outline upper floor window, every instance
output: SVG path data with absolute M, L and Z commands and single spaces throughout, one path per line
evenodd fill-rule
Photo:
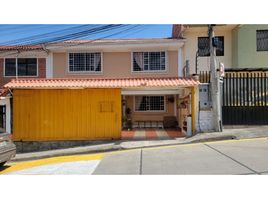
M 69 71 L 72 72 L 101 72 L 101 53 L 69 53 Z
M 257 51 L 268 51 L 268 30 L 257 30 L 256 33 L 257 47 Z
M 37 76 L 37 59 L 35 58 L 6 58 L 5 61 L 5 76 Z
M 160 52 L 133 52 L 133 71 L 137 72 L 138 71 L 165 71 L 166 69 L 166 52 L 162 51 Z
M 206 57 L 210 56 L 210 48 L 209 37 L 198 37 L 198 55 L 201 57 Z M 218 41 L 218 43 L 219 45 L 216 50 L 216 56 L 224 56 L 224 37 L 222 36 L 217 36 L 215 37 Z

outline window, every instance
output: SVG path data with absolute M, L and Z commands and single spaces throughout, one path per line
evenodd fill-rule
M 0 133 L 1 133 L 5 132 L 6 128 L 6 107 L 5 105 L 1 105 L 0 108 Z
M 164 101 L 164 96 L 135 96 L 135 111 L 163 111 L 165 110 Z
M 69 53 L 69 71 L 72 72 L 101 72 L 101 53 Z
M 210 50 L 209 37 L 198 37 L 198 55 L 201 57 L 206 57 L 210 56 Z M 222 36 L 218 36 L 214 37 L 218 40 L 219 45 L 216 50 L 216 56 L 224 56 L 224 37 Z
M 19 59 L 13 58 L 6 58 L 5 61 L 5 76 L 16 76 L 16 67 L 17 69 L 18 76 L 37 76 L 37 59 L 35 58 L 17 58 Z
M 162 71 L 166 70 L 166 53 L 162 51 L 163 52 L 133 52 L 133 71 L 137 72 L 138 71 Z
M 256 33 L 256 39 L 257 41 L 256 40 L 257 46 L 257 51 L 268 51 L 268 30 L 257 30 Z

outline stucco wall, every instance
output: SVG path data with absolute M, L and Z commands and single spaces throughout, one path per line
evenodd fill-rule
M 190 68 L 190 74 L 195 73 L 195 61 L 196 53 L 198 49 L 198 37 L 208 37 L 207 28 L 203 28 L 201 29 L 197 29 L 194 31 L 189 31 L 184 33 L 184 38 L 185 36 L 186 40 L 184 48 L 184 61 L 189 60 Z M 215 36 L 224 36 L 224 56 L 217 56 L 218 62 L 223 62 L 225 66 L 225 68 L 230 68 L 232 65 L 232 31 L 228 29 L 229 30 L 219 30 L 215 29 Z M 209 70 L 210 58 L 208 57 L 199 57 L 198 60 L 198 71 L 205 71 Z
M 99 74 L 85 73 L 68 73 L 68 53 L 53 53 L 53 78 L 84 78 L 89 77 L 112 78 L 119 77 L 123 78 L 128 77 L 173 77 L 178 76 L 178 51 L 167 51 L 167 57 L 168 60 L 167 65 L 167 72 L 158 72 L 150 73 L 146 72 L 132 73 L 131 70 L 131 52 L 103 52 L 103 72 Z
M 236 27 L 233 31 L 233 50 L 234 52 L 233 67 L 240 68 L 258 68 L 263 67 L 267 68 L 268 66 L 268 51 L 257 51 L 256 40 L 256 30 L 268 30 L 268 25 L 244 25 Z

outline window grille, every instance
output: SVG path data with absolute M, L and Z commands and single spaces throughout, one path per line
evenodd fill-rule
M 268 30 L 257 30 L 256 33 L 257 47 L 257 51 L 268 51 Z
M 165 96 L 135 96 L 135 110 L 138 111 L 163 111 L 165 110 L 164 97 Z
M 101 70 L 101 53 L 69 53 L 69 71 L 72 72 L 100 72 Z
M 206 57 L 210 56 L 210 48 L 209 37 L 198 37 L 198 55 L 201 57 Z M 218 36 L 214 37 L 218 40 L 219 45 L 216 49 L 216 56 L 224 56 L 224 37 L 222 36 Z
M 133 52 L 133 71 L 164 71 L 166 68 L 166 53 L 164 52 Z

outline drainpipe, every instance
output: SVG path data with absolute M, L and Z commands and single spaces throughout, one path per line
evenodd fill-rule
M 197 74 L 198 68 L 198 59 L 199 55 L 197 50 L 195 60 L 195 74 Z
M 15 66 L 17 67 L 15 67 L 16 71 L 16 79 L 18 79 L 18 60 L 19 52 L 18 50 L 16 57 L 16 62 Z

